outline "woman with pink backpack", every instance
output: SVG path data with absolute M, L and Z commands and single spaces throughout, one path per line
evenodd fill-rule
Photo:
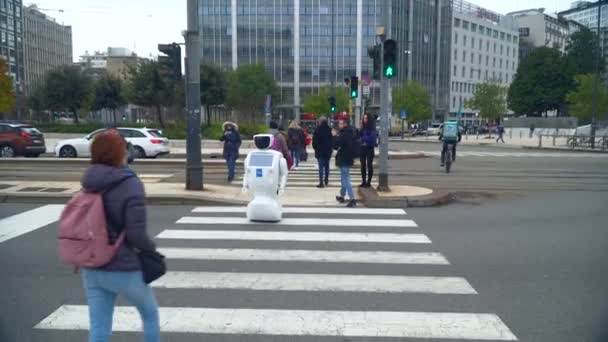
M 143 184 L 139 179 L 127 166 L 126 141 L 115 132 L 108 131 L 97 136 L 91 145 L 92 163 L 81 180 L 83 190 L 70 201 L 62 214 L 60 222 L 59 245 L 60 256 L 64 262 L 81 269 L 88 306 L 90 323 L 89 342 L 108 342 L 112 331 L 113 311 L 117 295 L 125 297 L 127 301 L 136 307 L 142 318 L 145 342 L 160 342 L 160 334 L 158 306 L 153 291 L 147 284 L 154 279 L 149 276 L 159 277 L 164 271 L 164 261 L 162 255 L 158 254 L 154 243 L 147 234 L 146 213 Z M 160 257 L 162 273 L 150 272 L 150 266 Z

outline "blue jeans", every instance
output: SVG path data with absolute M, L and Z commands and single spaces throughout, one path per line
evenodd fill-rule
M 328 159 L 321 158 L 317 158 L 318 164 L 319 181 L 322 182 L 329 179 L 329 164 L 330 160 Z
M 144 283 L 141 271 L 123 272 L 102 271 L 93 269 L 82 269 L 83 282 L 89 309 L 90 330 L 88 342 L 108 342 L 112 331 L 112 321 L 116 296 L 119 294 L 125 297 L 129 303 L 135 306 L 139 312 L 143 323 L 145 342 L 160 342 L 160 333 L 158 307 L 155 297 L 151 288 Z
M 298 167 L 299 165 L 301 153 L 301 148 L 297 147 L 293 147 L 290 152 L 295 166 Z
M 236 156 L 228 156 L 227 158 L 226 156 L 226 161 L 228 169 L 228 178 L 232 180 L 233 180 L 235 176 L 236 160 L 237 159 Z
M 340 196 L 344 198 L 347 193 L 349 198 L 350 199 L 355 199 L 353 193 L 353 192 L 350 175 L 350 171 L 351 167 L 349 166 L 341 166 L 340 169 L 341 183 Z

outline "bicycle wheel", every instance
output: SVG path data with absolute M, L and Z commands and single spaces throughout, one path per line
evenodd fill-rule
M 452 162 L 453 161 L 453 157 L 451 151 L 449 151 L 446 153 L 445 160 L 445 165 L 446 173 L 450 173 Z

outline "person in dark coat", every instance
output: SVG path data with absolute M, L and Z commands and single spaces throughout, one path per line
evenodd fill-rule
M 294 170 L 298 167 L 300 162 L 301 156 L 306 147 L 305 144 L 306 140 L 305 135 L 303 130 L 300 126 L 297 121 L 293 120 L 291 123 L 287 132 L 288 136 L 288 146 L 291 153 L 292 158 L 294 162 Z
M 235 175 L 236 161 L 239 156 L 239 149 L 242 142 L 241 137 L 238 130 L 238 126 L 232 122 L 225 122 L 223 125 L 224 134 L 220 139 L 220 141 L 224 142 L 223 151 L 223 157 L 226 161 L 228 169 L 228 182 L 233 182 Z
M 333 139 L 331 130 L 326 117 L 321 117 L 318 121 L 318 125 L 313 134 L 312 146 L 315 152 L 315 157 L 318 161 L 319 181 L 318 188 L 323 188 L 328 185 L 329 173 L 329 162 L 331 158 L 333 150 Z
M 336 200 L 340 203 L 344 203 L 346 194 L 349 198 L 348 207 L 354 207 L 356 203 L 352 187 L 350 175 L 350 171 L 354 163 L 355 150 L 356 130 L 348 124 L 348 120 L 342 119 L 339 122 L 339 131 L 334 131 L 333 134 L 335 134 L 334 147 L 337 151 L 336 160 L 336 164 L 340 170 L 341 180 L 341 187 L 339 196 L 336 196 Z
M 375 125 L 375 121 L 371 118 L 369 114 L 364 114 L 362 119 L 360 132 L 361 144 L 360 160 L 361 166 L 361 172 L 362 182 L 360 186 L 367 188 L 371 186 L 371 181 L 373 177 L 373 163 L 375 155 L 375 149 L 378 136 Z
M 125 140 L 117 134 L 110 132 L 97 135 L 91 146 L 92 164 L 85 173 L 81 181 L 82 189 L 87 192 L 103 193 L 103 201 L 108 227 L 108 234 L 111 241 L 116 241 L 121 233 L 125 231 L 125 239 L 109 263 L 99 268 L 82 268 L 83 285 L 85 289 L 90 318 L 89 341 L 109 341 L 111 333 L 114 305 L 117 295 L 124 296 L 128 302 L 137 307 L 143 322 L 145 342 L 159 342 L 160 336 L 158 306 L 153 291 L 144 281 L 140 261 L 134 249 L 151 252 L 156 250 L 156 246 L 147 233 L 144 186 L 138 177 L 127 166 L 127 148 Z

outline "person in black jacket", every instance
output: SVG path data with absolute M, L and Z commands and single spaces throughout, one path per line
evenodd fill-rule
M 233 182 L 235 175 L 236 161 L 239 156 L 239 150 L 242 141 L 238 130 L 238 126 L 234 123 L 228 121 L 223 124 L 224 133 L 220 139 L 220 141 L 224 142 L 223 151 L 223 156 L 226 161 L 228 169 L 228 182 Z
M 344 203 L 346 194 L 349 198 L 348 207 L 354 207 L 356 203 L 352 187 L 350 176 L 350 171 L 353 165 L 353 160 L 355 155 L 356 135 L 355 129 L 349 125 L 347 120 L 343 119 L 339 121 L 339 131 L 332 131 L 335 136 L 334 147 L 337 151 L 336 160 L 336 165 L 339 167 L 341 176 L 341 187 L 339 196 L 336 196 L 336 200 L 340 203 Z
M 331 130 L 328 124 L 327 118 L 321 117 L 318 121 L 318 125 L 313 134 L 313 140 L 312 144 L 315 152 L 315 157 L 318 161 L 319 175 L 319 183 L 316 188 L 323 188 L 328 185 L 329 173 L 329 163 L 333 150 L 333 139 Z

